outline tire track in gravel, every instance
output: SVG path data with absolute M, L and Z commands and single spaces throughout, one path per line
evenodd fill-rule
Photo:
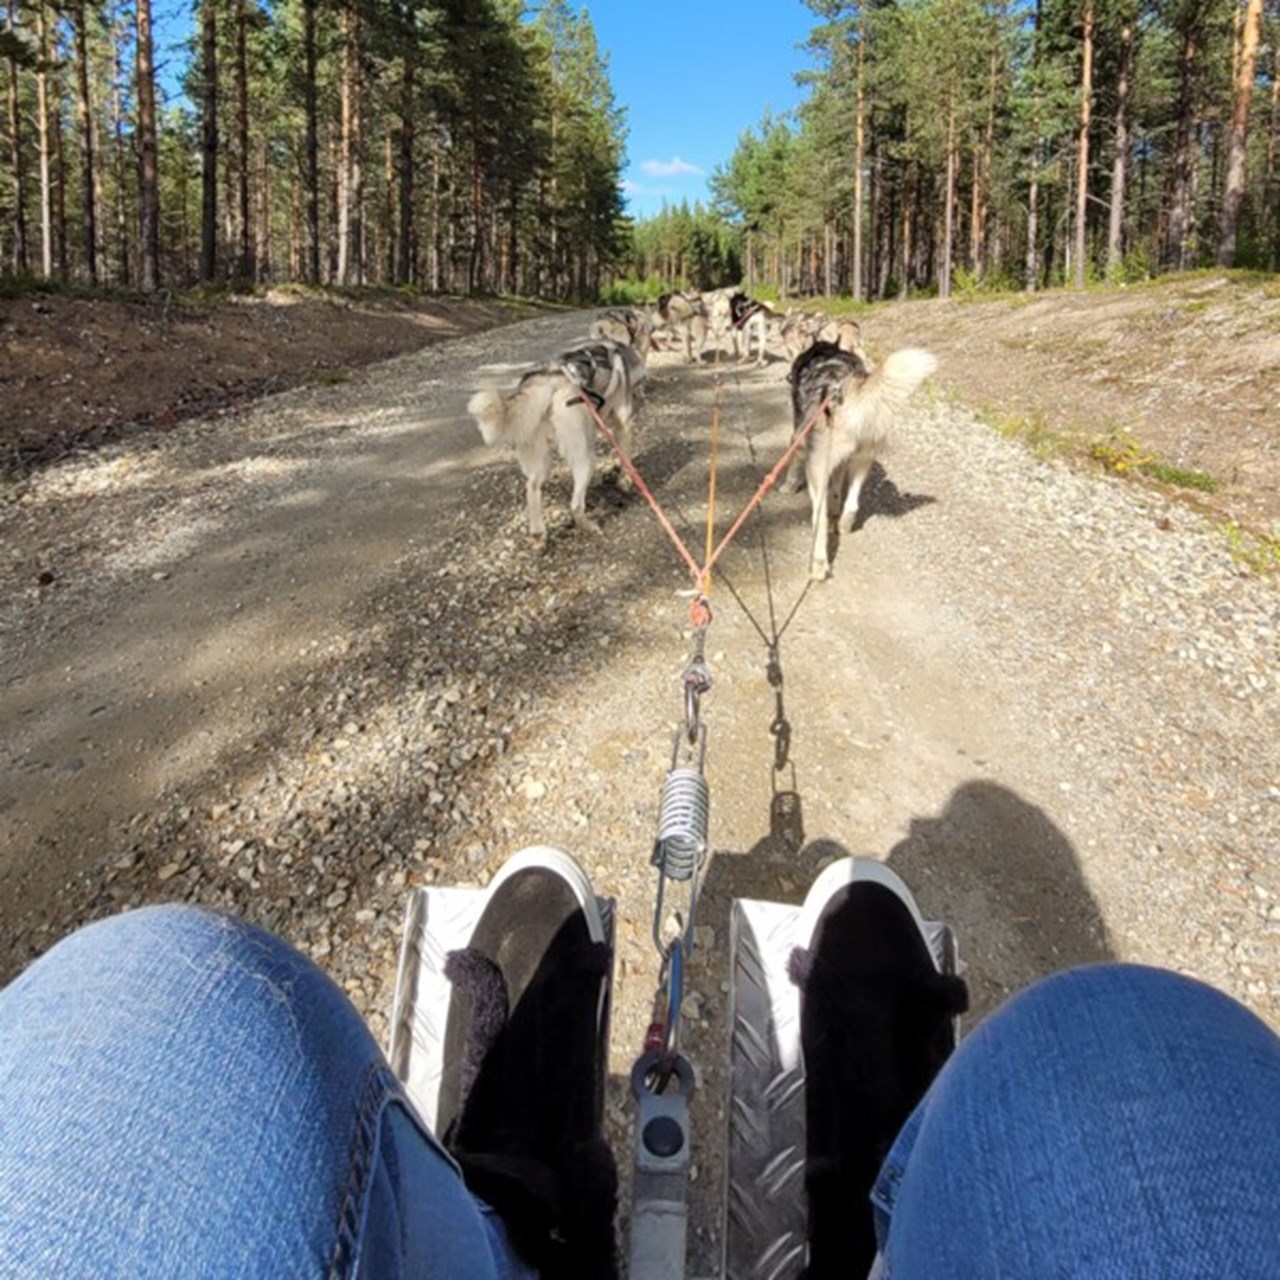
M 641 502 L 605 481 L 591 490 L 601 538 L 568 530 L 564 476 L 551 485 L 552 539 L 541 553 L 522 534 L 522 483 L 512 462 L 482 451 L 462 410 L 469 389 L 504 366 L 546 355 L 585 327 L 573 316 L 527 322 L 386 363 L 343 387 L 278 396 L 241 417 L 112 450 L 39 479 L 4 517 L 4 534 L 58 563 L 56 587 L 7 599 L 0 775 L 0 882 L 6 975 L 81 920 L 145 901 L 176 898 L 230 907 L 283 933 L 329 968 L 384 1035 L 404 893 L 416 883 L 483 883 L 515 847 L 548 841 L 574 852 L 620 908 L 610 1120 L 619 1151 L 628 1151 L 626 1075 L 648 1022 L 658 960 L 649 937 L 654 885 L 647 859 L 688 648 L 683 571 Z M 772 495 L 722 563 L 708 648 L 716 683 L 706 702 L 713 837 L 685 1045 L 699 1072 L 691 1275 L 714 1272 L 720 1239 L 728 901 L 734 894 L 798 901 L 821 864 L 845 850 L 885 858 L 914 886 L 924 911 L 956 925 L 979 1017 L 1012 991 L 1066 964 L 1116 957 L 1170 965 L 1215 983 L 1280 1025 L 1276 651 L 1280 612 L 1275 585 L 1243 574 L 1208 525 L 1156 495 L 1038 461 L 957 409 L 923 400 L 873 481 L 864 526 L 841 542 L 832 580 L 805 590 L 809 543 L 805 497 Z M 640 463 L 671 510 L 700 527 L 716 370 L 656 357 L 638 432 Z M 783 364 L 721 372 L 720 507 L 723 528 L 790 435 Z M 799 601 L 778 649 L 790 743 L 787 769 L 775 774 L 777 700 L 766 674 L 771 595 L 778 626 Z M 805 834 L 797 849 L 770 818 L 775 784 L 798 791 Z

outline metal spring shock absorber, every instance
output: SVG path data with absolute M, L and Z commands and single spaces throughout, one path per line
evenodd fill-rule
M 694 763 L 680 765 L 682 731 L 677 731 L 671 767 L 664 780 L 659 801 L 658 829 L 652 860 L 663 876 L 679 882 L 688 880 L 701 865 L 706 856 L 709 825 L 710 793 L 704 770 L 706 743 L 705 726 L 697 730 L 697 757 Z

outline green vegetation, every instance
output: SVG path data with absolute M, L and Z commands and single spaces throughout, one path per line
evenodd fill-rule
M 620 186 L 626 128 L 588 12 L 563 0 L 546 0 L 533 11 L 511 0 L 194 0 L 195 32 L 187 44 L 158 50 L 147 37 L 157 0 L 60 5 L 11 0 L 0 58 L 0 97 L 8 103 L 0 160 L 0 258 L 16 279 L 0 280 L 0 296 L 26 289 L 24 276 L 151 293 L 203 283 L 216 297 L 295 279 L 338 287 L 390 286 L 439 294 L 591 299 L 625 250 L 627 230 Z M 157 103 L 156 57 L 166 73 Z
M 1176 487 L 1201 491 L 1207 493 L 1213 493 L 1221 489 L 1221 481 L 1206 472 L 1180 467 L 1153 459 L 1145 464 L 1142 468 L 1143 473 L 1153 478 Z
M 1260 575 L 1280 572 L 1280 537 L 1260 533 L 1246 529 L 1235 522 L 1230 522 L 1220 527 L 1231 553 L 1236 560 L 1251 571 Z
M 1071 452 L 1072 446 L 1072 437 L 1051 427 L 1046 412 L 1038 410 L 1029 415 L 1014 414 L 987 409 L 979 411 L 978 416 L 1007 438 L 1021 441 L 1038 459 L 1045 460 Z

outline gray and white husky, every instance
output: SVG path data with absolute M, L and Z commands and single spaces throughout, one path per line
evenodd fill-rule
M 630 345 L 603 341 L 583 344 L 562 353 L 557 363 L 526 372 L 512 391 L 482 390 L 472 396 L 467 406 L 487 446 L 511 445 L 526 480 L 526 502 L 529 533 L 544 538 L 546 531 L 542 494 L 556 451 L 567 462 L 572 476 L 571 515 L 576 527 L 599 533 L 599 527 L 586 513 L 586 494 L 594 470 L 596 447 L 596 418 L 588 404 L 588 399 L 630 457 L 631 453 L 631 423 L 634 412 L 636 376 L 643 377 L 644 363 Z
M 821 313 L 795 310 L 780 318 L 778 329 L 781 342 L 787 359 L 793 361 L 816 341 L 829 342 L 848 352 L 865 357 L 859 323 L 849 317 L 830 317 Z
M 706 304 L 698 294 L 675 292 L 663 294 L 657 299 L 657 314 L 661 324 L 683 340 L 683 346 L 686 360 L 690 362 L 700 359 L 708 338 L 708 316 Z
M 588 332 L 592 338 L 603 338 L 633 347 L 642 358 L 647 358 L 652 342 L 652 324 L 646 315 L 634 308 L 618 308 L 605 311 L 593 321 Z
M 803 446 L 805 474 L 812 510 L 813 549 L 810 577 L 820 581 L 830 576 L 828 549 L 828 510 L 832 494 L 840 505 L 839 532 L 848 534 L 857 519 L 860 492 L 873 463 L 886 447 L 893 421 L 901 414 L 913 394 L 938 365 L 934 356 L 925 350 L 908 348 L 892 352 L 878 368 L 872 368 L 864 356 L 843 350 L 834 343 L 817 341 L 796 359 L 789 374 L 793 412 L 793 435 L 799 433 L 825 402 L 825 407 Z

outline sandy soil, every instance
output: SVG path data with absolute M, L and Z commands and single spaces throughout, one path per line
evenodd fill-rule
M 982 412 L 1003 430 L 1029 437 L 1043 447 L 1064 446 L 1083 453 L 1098 441 L 1115 453 L 1117 440 L 1130 435 L 1146 454 L 1162 462 L 1205 473 L 1221 486 L 1212 495 L 1184 489 L 1178 494 L 1216 516 L 1277 534 L 1280 520 L 1280 284 L 1212 275 L 1165 280 L 1149 285 L 1080 294 L 1065 292 L 951 303 L 923 302 L 874 307 L 865 317 L 869 333 L 889 346 L 916 342 L 934 349 L 943 361 L 938 382 L 960 402 Z
M 205 301 L 167 294 L 109 299 L 58 294 L 30 294 L 0 302 L 0 472 L 16 475 L 151 427 L 168 431 L 184 420 L 242 406 L 261 396 L 302 384 L 323 385 L 344 382 L 355 367 L 534 313 L 530 306 L 463 299 L 425 299 L 379 292 L 342 294 L 286 285 L 257 295 L 237 295 Z

